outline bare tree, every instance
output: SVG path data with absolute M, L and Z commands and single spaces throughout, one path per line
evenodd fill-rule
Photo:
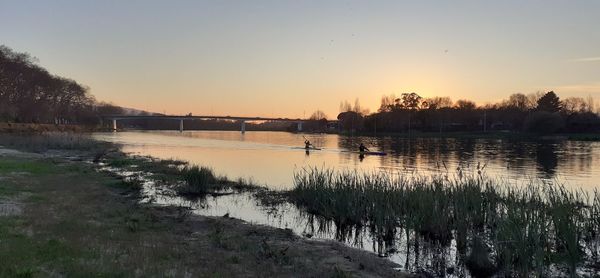
M 476 104 L 474 102 L 467 100 L 458 100 L 456 103 L 455 107 L 460 110 L 473 110 L 476 108 Z
M 309 120 L 327 120 L 327 116 L 324 112 L 320 110 L 316 110 L 316 111 L 312 113 L 312 114 L 309 118 Z
M 432 97 L 424 100 L 422 103 L 423 108 L 431 109 L 435 109 L 450 108 L 453 106 L 453 102 L 450 97 Z

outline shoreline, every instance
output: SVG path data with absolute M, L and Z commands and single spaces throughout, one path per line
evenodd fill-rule
M 417 131 L 409 133 L 405 132 L 322 132 L 314 132 L 306 131 L 299 134 L 336 134 L 341 136 L 372 137 L 391 137 L 415 139 L 430 138 L 446 138 L 469 139 L 507 139 L 530 140 L 559 140 L 582 141 L 600 141 L 600 133 L 557 133 L 544 135 L 524 132 L 504 131 L 474 132 L 423 132 Z M 21 123 L 12 123 L 0 122 L 0 133 L 17 134 L 36 134 L 50 132 L 84 133 L 97 132 L 112 132 L 111 128 L 99 127 L 93 127 L 80 125 L 60 124 L 43 124 Z M 179 131 L 176 129 L 171 130 L 149 129 L 125 129 L 121 131 Z M 298 133 L 284 130 L 246 130 L 250 132 L 275 132 Z M 205 129 L 199 130 L 190 130 L 184 131 L 238 131 L 236 130 Z
M 124 227 L 135 234 L 139 229 L 152 230 L 139 217 L 128 218 L 130 212 L 145 215 L 154 222 L 166 221 L 169 232 L 153 230 L 166 240 L 172 242 L 172 236 L 193 226 L 201 230 L 191 230 L 185 234 L 201 234 L 205 237 L 191 239 L 214 253 L 224 248 L 237 267 L 258 258 L 272 259 L 274 276 L 287 276 L 286 268 L 307 268 L 305 261 L 331 276 L 396 276 L 467 273 L 464 263 L 474 262 L 472 256 L 486 256 L 485 271 L 503 271 L 510 274 L 528 270 L 515 268 L 525 263 L 505 264 L 494 255 L 513 256 L 513 252 L 543 251 L 544 256 L 563 257 L 571 260 L 544 261 L 544 265 L 585 272 L 597 270 L 596 258 L 582 257 L 575 250 L 585 250 L 595 254 L 596 235 L 588 232 L 599 225 L 592 219 L 600 209 L 600 196 L 596 192 L 591 202 L 559 185 L 541 188 L 532 183 L 522 189 L 510 188 L 479 176 L 467 176 L 457 179 L 436 179 L 435 175 L 428 179 L 410 180 L 383 175 L 361 175 L 349 172 L 313 169 L 294 176 L 295 189 L 283 192 L 275 192 L 243 180 L 233 181 L 223 176 L 217 176 L 209 169 L 178 160 L 157 158 L 124 153 L 117 144 L 97 141 L 81 134 L 50 134 L 36 136 L 12 135 L 0 136 L 0 144 L 23 152 L 0 148 L 0 207 L 9 214 L 13 211 L 27 212 L 11 194 L 16 191 L 26 196 L 38 190 L 68 186 L 57 198 L 72 197 L 71 207 L 83 210 L 96 206 L 92 213 L 116 202 L 127 204 L 126 212 L 117 213 Z M 229 196 L 246 196 L 262 208 L 277 214 L 296 213 L 293 219 L 307 217 L 308 232 L 293 225 L 277 225 L 236 214 L 236 210 L 247 212 L 251 207 L 226 206 L 232 209 L 205 214 L 199 209 L 211 208 L 208 195 L 225 203 Z M 419 255 L 452 246 L 456 242 L 456 264 L 442 265 L 437 268 L 423 268 L 425 262 L 418 263 Z M 111 190 L 95 198 L 72 193 L 83 184 L 93 190 L 108 184 Z M 17 187 L 4 187 L 1 182 L 13 180 L 47 185 L 40 188 L 27 188 L 21 193 Z M 544 241 L 543 245 L 528 246 L 517 234 L 535 232 Z M 536 216 L 536 223 L 531 223 L 513 212 L 528 208 L 525 212 Z M 322 265 L 327 258 L 340 256 L 349 262 Z M 482 251 L 474 249 L 479 238 L 490 245 Z M 562 242 L 574 234 L 585 236 L 572 242 Z M 435 249 L 418 251 L 420 245 L 430 245 Z M 374 250 L 363 248 L 362 242 L 371 242 Z M 353 255 L 331 251 L 341 248 L 347 252 L 359 252 Z M 111 219 L 102 215 L 94 218 L 101 222 Z M 82 180 L 65 186 L 64 180 Z M 481 234 L 480 227 L 489 228 L 490 233 Z M 516 242 L 515 246 L 507 248 L 503 242 Z M 319 235 L 327 228 L 324 233 L 334 232 L 333 237 Z M 187 257 L 187 253 L 175 250 L 179 257 Z M 163 213 L 169 212 L 176 218 L 164 218 Z M 520 231 L 515 234 L 505 234 L 506 229 Z M 548 249 L 531 249 L 547 245 L 556 247 Z M 325 245 L 308 248 L 314 241 Z M 39 206 L 55 206 L 61 200 Z M 81 207 L 82 199 L 93 201 Z M 562 229 L 573 224 L 576 230 Z M 557 248 L 569 243 L 570 249 Z M 543 228 L 529 226 L 539 222 Z M 64 216 L 51 218 L 69 218 L 70 211 Z M 296 250 L 291 259 L 288 250 Z M 359 235 L 366 235 L 367 241 L 361 240 Z M 126 232 L 115 238 L 130 236 Z M 275 212 L 280 207 L 288 212 Z M 411 257 L 415 259 L 414 264 L 408 264 Z M 406 248 L 406 253 L 399 252 L 399 248 Z M 195 226 L 196 219 L 204 224 Z M 218 261 L 221 266 L 230 262 Z M 105 198 L 98 204 L 96 198 Z M 352 241 L 360 246 L 348 245 Z M 15 226 L 7 222 L 2 225 Z M 401 260 L 393 254 L 400 254 Z
M 98 171 L 96 165 L 85 163 L 85 159 L 94 159 L 87 154 L 77 153 L 80 157 L 74 160 L 68 158 L 72 153 L 45 155 L 4 149 L 0 154 L 0 179 L 4 183 L 0 188 L 0 203 L 9 213 L 0 214 L 0 232 L 10 236 L 8 240 L 1 243 L 0 259 L 12 255 L 34 256 L 35 260 L 19 262 L 14 259 L 0 269 L 0 274 L 43 276 L 49 271 L 65 274 L 122 274 L 129 276 L 141 271 L 142 276 L 184 276 L 189 273 L 195 276 L 212 276 L 216 275 L 257 277 L 269 273 L 276 276 L 293 277 L 295 273 L 304 273 L 308 276 L 357 277 L 389 276 L 404 277 L 410 276 L 393 270 L 396 265 L 371 253 L 346 246 L 336 241 L 311 240 L 300 237 L 287 230 L 251 224 L 239 219 L 193 215 L 186 209 L 171 206 L 159 207 L 149 204 L 139 204 L 136 187 L 123 179 Z M 131 237 L 154 238 L 156 248 L 179 259 L 166 259 L 166 266 L 155 252 L 126 239 Z M 45 248 L 48 242 L 59 245 L 61 250 L 54 258 L 39 259 L 36 254 L 29 254 L 27 250 L 16 250 L 30 247 Z M 111 252 L 115 244 L 131 253 L 125 258 L 112 262 L 99 259 Z M 91 237 L 96 254 L 89 255 L 82 244 Z M 63 263 L 65 257 L 101 267 L 90 268 L 78 263 Z M 162 266 L 157 268 L 140 263 L 154 260 L 161 261 Z M 107 240 L 104 233 L 107 229 L 113 231 Z M 192 263 L 201 259 L 208 261 L 199 265 Z M 124 262 L 131 264 L 140 269 L 131 269 Z M 27 238 L 26 242 L 17 239 L 23 236 Z M 73 182 L 65 184 L 65 179 Z

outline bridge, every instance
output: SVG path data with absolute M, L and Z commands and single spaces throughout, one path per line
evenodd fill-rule
M 298 119 L 285 118 L 259 117 L 248 117 L 226 116 L 195 116 L 187 115 L 183 116 L 169 115 L 108 115 L 103 117 L 103 119 L 112 120 L 112 127 L 113 131 L 117 131 L 117 121 L 120 120 L 151 119 L 165 119 L 179 121 L 180 125 L 178 126 L 181 133 L 184 129 L 184 120 L 193 120 L 197 119 L 204 120 L 210 119 L 215 120 L 228 120 L 237 121 L 241 122 L 241 132 L 245 133 L 246 129 L 245 125 L 246 121 L 275 121 L 297 123 L 297 130 L 302 132 L 302 126 L 304 122 L 309 120 L 297 118 Z

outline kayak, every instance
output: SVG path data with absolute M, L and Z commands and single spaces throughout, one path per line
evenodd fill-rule
M 368 151 L 363 152 L 357 151 L 347 151 L 347 152 L 360 154 L 363 155 L 375 155 L 384 156 L 388 154 L 385 152 Z
M 378 152 L 372 151 L 362 152 L 358 151 L 357 153 L 365 155 L 378 155 L 383 156 L 388 154 L 385 152 Z
M 298 149 L 311 151 L 309 150 L 323 150 L 320 148 L 312 147 L 308 148 L 302 147 L 293 147 L 293 149 Z

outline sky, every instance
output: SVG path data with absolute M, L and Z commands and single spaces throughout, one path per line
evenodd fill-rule
M 415 92 L 424 97 L 448 96 L 454 99 L 470 99 L 482 104 L 500 101 L 511 94 L 553 90 L 561 97 L 579 96 L 600 98 L 600 1 L 591 0 L 419 1 L 284 1 L 237 1 L 73 0 L 39 1 L 23 0 L 0 0 L 0 43 L 20 52 L 27 52 L 39 59 L 39 64 L 53 73 L 74 79 L 87 86 L 97 99 L 128 107 L 171 114 L 283 117 L 307 117 L 318 108 L 335 119 L 341 101 L 358 99 L 364 107 L 376 112 L 382 95 Z

